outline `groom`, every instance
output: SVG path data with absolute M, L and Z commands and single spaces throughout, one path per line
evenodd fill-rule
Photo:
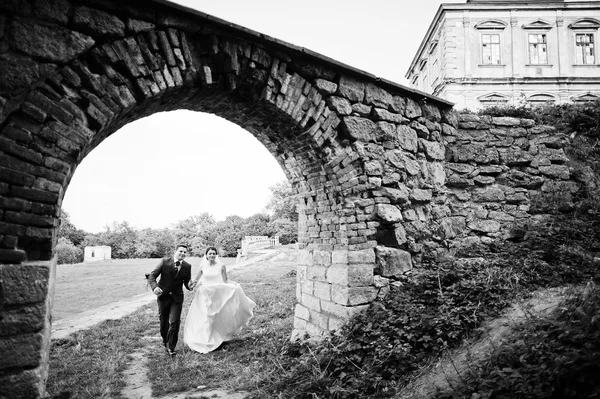
M 184 261 L 188 251 L 187 245 L 179 244 L 172 257 L 163 258 L 157 267 L 148 275 L 148 281 L 155 295 L 157 295 L 158 308 L 160 323 L 160 331 L 164 345 L 171 357 L 176 355 L 175 349 L 178 339 L 183 299 L 184 298 L 182 284 L 189 290 L 193 288 L 189 285 L 191 277 L 191 265 Z M 159 281 L 156 280 L 159 275 L 161 276 Z

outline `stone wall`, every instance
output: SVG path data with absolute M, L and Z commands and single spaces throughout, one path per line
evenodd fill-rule
M 386 292 L 386 285 L 427 258 L 451 257 L 458 247 L 510 237 L 515 221 L 527 220 L 538 193 L 573 192 L 579 187 L 564 157 L 565 138 L 525 120 L 456 116 L 447 102 L 382 79 L 314 53 L 215 18 L 158 0 L 138 1 L 87 0 L 12 0 L 0 2 L 0 149 L 0 352 L 0 397 L 34 398 L 43 396 L 48 359 L 56 236 L 62 199 L 75 169 L 90 151 L 125 124 L 156 112 L 185 109 L 216 114 L 246 129 L 270 151 L 290 181 L 299 204 L 299 255 L 297 294 L 293 336 L 320 336 L 341 326 L 352 315 Z

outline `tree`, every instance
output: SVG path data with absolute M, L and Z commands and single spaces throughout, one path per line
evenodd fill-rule
M 281 218 L 285 218 L 294 221 L 298 221 L 297 206 L 297 201 L 291 186 L 287 180 L 275 184 L 269 187 L 272 193 L 269 202 L 266 207 L 270 211 L 272 212 L 272 221 Z
M 99 245 L 106 245 L 111 247 L 111 251 L 112 257 L 122 259 L 135 258 L 135 244 L 137 237 L 137 233 L 135 229 L 131 227 L 127 221 L 124 221 L 119 223 L 115 222 L 110 226 L 105 226 L 106 231 L 99 234 Z
M 57 244 L 55 249 L 57 256 L 57 264 L 72 264 L 79 263 L 83 262 L 84 255 L 82 249 L 76 246 L 70 241 L 64 237 L 60 237 Z
M 217 223 L 214 229 L 215 238 L 214 243 L 217 248 L 219 248 L 224 256 L 237 256 L 237 248 L 241 248 L 241 241 L 245 234 L 244 226 L 245 224 L 245 220 L 238 216 L 233 215 L 227 217 L 225 220 Z
M 270 222 L 269 226 L 272 232 L 272 236 L 279 236 L 279 242 L 284 245 L 293 243 L 297 242 L 298 238 L 298 223 L 285 218 L 281 218 Z
M 210 245 L 214 240 L 213 229 L 216 223 L 214 217 L 208 213 L 204 212 L 203 214 L 191 216 L 178 222 L 174 227 L 177 240 L 182 243 L 190 244 L 190 251 L 192 255 L 203 255 L 205 248 Z
M 65 211 L 61 209 L 60 220 L 60 224 L 58 230 L 58 238 L 64 238 L 68 240 L 71 244 L 81 248 L 83 242 L 86 235 L 86 232 L 82 230 L 75 227 L 70 220 L 69 214 Z
M 264 214 L 256 214 L 248 218 L 247 218 L 243 227 L 245 237 L 246 236 L 272 236 L 272 230 L 269 224 L 270 219 L 268 215 Z

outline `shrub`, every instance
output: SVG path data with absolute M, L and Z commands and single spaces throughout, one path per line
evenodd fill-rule
M 84 257 L 83 250 L 80 248 L 75 246 L 72 242 L 62 236 L 58 241 L 57 245 L 55 249 L 57 254 L 57 264 L 72 264 L 79 263 L 83 262 Z

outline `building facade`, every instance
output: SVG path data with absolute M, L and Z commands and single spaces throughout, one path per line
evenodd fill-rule
M 457 109 L 478 109 L 489 105 L 512 104 L 526 101 L 532 104 L 577 102 L 600 99 L 600 61 L 596 47 L 599 39 L 600 17 L 600 1 L 496 0 L 468 0 L 463 4 L 441 4 L 405 76 L 411 87 L 453 102 Z

